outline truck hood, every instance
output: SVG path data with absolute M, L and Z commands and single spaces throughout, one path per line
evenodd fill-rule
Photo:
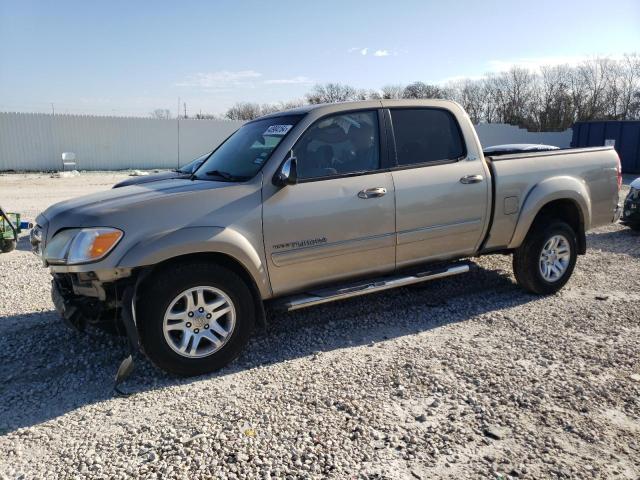
M 48 239 L 61 229 L 70 228 L 105 226 L 119 228 L 125 232 L 125 236 L 155 234 L 163 231 L 192 226 L 222 226 L 229 221 L 229 215 L 237 215 L 241 212 L 223 208 L 246 198 L 252 204 L 259 202 L 261 182 L 247 183 L 235 183 L 203 180 L 171 179 L 108 190 L 64 201 L 53 205 L 38 217 L 37 222 L 44 227 L 46 224 L 46 238 Z
M 139 176 L 133 176 L 115 184 L 112 188 L 120 188 L 126 186 L 134 185 L 138 185 L 170 179 L 183 178 L 190 178 L 191 174 L 179 172 L 174 170 L 175 171 L 170 171 L 155 173 L 147 175 Z

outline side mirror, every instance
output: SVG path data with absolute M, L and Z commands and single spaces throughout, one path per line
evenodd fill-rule
M 297 161 L 296 157 L 292 155 L 288 158 L 287 158 L 280 168 L 276 174 L 274 178 L 274 183 L 279 186 L 291 185 L 297 183 Z

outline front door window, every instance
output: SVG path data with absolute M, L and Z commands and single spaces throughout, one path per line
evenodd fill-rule
M 294 153 L 297 158 L 298 179 L 305 180 L 368 172 L 380 169 L 380 147 L 377 111 L 361 111 L 357 112 L 330 116 L 318 121 L 309 128 L 294 147 Z

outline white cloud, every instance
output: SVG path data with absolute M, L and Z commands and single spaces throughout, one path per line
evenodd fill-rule
M 353 47 L 348 49 L 347 53 L 352 54 L 357 53 L 363 56 L 369 55 L 371 49 L 368 47 Z M 382 57 L 394 55 L 397 55 L 397 52 L 386 49 L 376 49 L 372 54 L 373 56 L 378 57 Z
M 262 74 L 253 70 L 231 71 L 223 70 L 223 71 L 204 73 L 199 73 L 190 76 L 181 82 L 177 83 L 176 86 L 187 87 L 220 88 L 245 84 L 250 84 L 252 80 L 262 77 Z
M 295 76 L 295 77 L 280 79 L 273 79 L 264 81 L 265 84 L 282 85 L 287 85 L 298 84 L 303 85 L 307 84 L 312 84 L 313 80 L 308 77 L 304 76 Z

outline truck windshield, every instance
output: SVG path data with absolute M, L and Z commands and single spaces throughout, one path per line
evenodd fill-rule
M 229 181 L 245 181 L 253 177 L 262 167 L 282 140 L 304 115 L 288 115 L 253 121 L 244 125 L 217 148 L 197 171 L 193 178 L 204 180 Z

